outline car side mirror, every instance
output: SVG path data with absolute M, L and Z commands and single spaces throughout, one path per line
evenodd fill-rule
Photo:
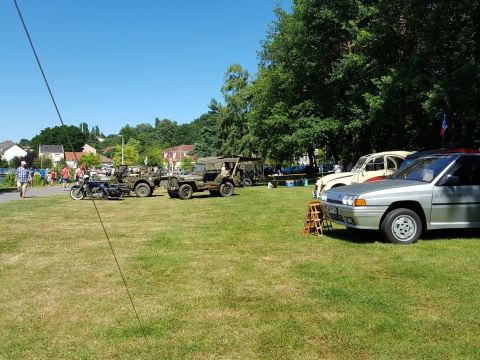
M 441 180 L 439 185 L 444 186 L 455 186 L 459 184 L 460 182 L 460 176 L 448 175 Z

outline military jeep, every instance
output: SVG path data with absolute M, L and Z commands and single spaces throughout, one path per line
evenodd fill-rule
M 241 161 L 241 157 L 211 157 L 207 158 L 200 158 L 194 166 L 190 174 L 169 176 L 166 188 L 168 193 L 171 198 L 190 199 L 194 192 L 198 192 L 209 191 L 211 195 L 215 196 L 219 195 L 223 197 L 232 196 L 236 186 L 241 186 L 241 170 L 238 166 L 239 161 Z
M 161 186 L 162 179 L 165 183 L 167 178 L 162 176 L 160 171 L 154 172 L 149 172 L 144 169 L 138 170 L 140 171 L 131 174 L 126 166 L 120 166 L 117 171 L 114 172 L 114 176 L 123 192 L 128 195 L 133 191 L 137 197 L 146 197 L 151 196 L 156 186 Z

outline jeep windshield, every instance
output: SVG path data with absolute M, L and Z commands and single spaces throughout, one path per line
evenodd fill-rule
M 205 169 L 205 165 L 203 164 L 196 164 L 193 166 L 192 173 L 192 174 L 197 175 L 202 175 Z
M 415 160 L 408 166 L 404 169 L 399 171 L 393 175 L 392 175 L 391 179 L 395 180 L 400 179 L 418 181 L 428 183 L 432 182 L 439 174 L 446 167 L 457 158 L 454 156 L 427 156 Z

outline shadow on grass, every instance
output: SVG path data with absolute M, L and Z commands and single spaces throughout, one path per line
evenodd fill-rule
M 379 231 L 371 230 L 362 230 L 347 228 L 342 229 L 336 229 L 326 232 L 326 235 L 330 237 L 338 240 L 361 244 L 376 243 L 376 242 L 389 244 L 389 242 L 383 239 Z M 474 240 L 480 240 L 480 229 L 444 229 L 442 230 L 436 230 L 424 231 L 419 241 L 447 240 L 451 239 Z
M 438 240 L 458 239 L 471 240 L 480 240 L 480 229 L 445 229 L 443 230 L 435 230 L 425 231 L 422 235 L 420 239 L 425 241 Z
M 363 230 L 348 228 L 344 228 L 342 229 L 334 229 L 326 232 L 325 234 L 330 237 L 338 240 L 355 243 L 362 244 L 366 244 L 380 242 L 384 242 L 379 232 L 368 230 Z
M 222 199 L 223 197 L 219 195 L 218 196 L 214 195 L 210 195 L 209 193 L 194 193 L 193 195 L 188 201 L 211 199 Z M 177 197 L 173 198 L 170 199 L 175 200 L 185 201 Z M 230 196 L 231 197 L 240 195 L 235 193 Z

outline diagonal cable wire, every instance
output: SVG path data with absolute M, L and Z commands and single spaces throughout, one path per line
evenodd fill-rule
M 128 287 L 127 282 L 123 273 L 112 243 L 104 224 L 101 216 L 94 199 L 91 199 L 104 233 L 117 267 L 119 273 L 122 280 L 131 305 L 145 341 L 147 341 L 147 339 L 144 326 L 141 320 Z M 33 52 L 44 81 L 49 93 L 59 119 L 62 125 L 65 126 L 60 112 L 50 87 L 38 56 L 32 41 L 31 37 L 16 0 L 13 1 L 31 48 Z M 65 129 L 65 135 L 69 143 L 70 148 L 73 152 L 73 145 Z M 76 153 L 74 152 L 75 160 L 78 162 Z

